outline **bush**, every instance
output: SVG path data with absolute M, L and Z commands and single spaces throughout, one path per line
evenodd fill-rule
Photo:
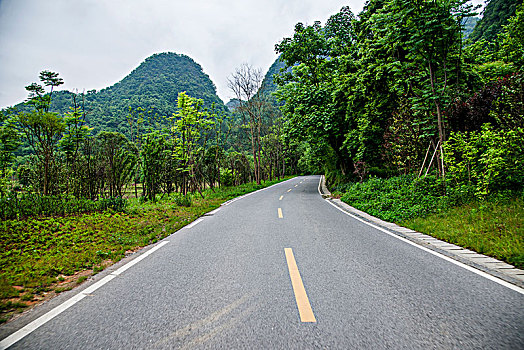
M 10 196 L 0 198 L 0 216 L 3 220 L 14 219 L 19 219 L 38 216 L 44 216 L 63 215 L 76 213 L 111 210 L 119 212 L 124 211 L 127 205 L 127 200 L 119 197 L 111 198 L 106 198 L 95 201 L 83 198 L 76 198 L 72 196 L 47 196 L 36 194 L 28 194 L 20 195 L 14 194 Z
M 338 169 L 326 169 L 325 172 L 326 183 L 330 188 L 339 186 L 343 186 L 356 177 L 352 176 L 345 175 Z
M 474 188 L 476 197 L 484 198 L 495 193 L 509 191 L 518 192 L 522 190 L 524 182 L 524 148 L 522 140 L 524 139 L 524 127 L 518 127 L 506 130 L 496 130 L 487 122 L 479 132 L 463 133 L 451 133 L 449 140 L 444 144 L 445 156 L 448 170 L 447 175 L 454 187 L 461 188 L 465 186 Z
M 361 210 L 385 220 L 397 222 L 416 217 L 422 217 L 448 207 L 462 204 L 472 200 L 472 188 L 466 187 L 450 190 L 445 181 L 434 176 L 429 176 L 418 178 L 412 175 L 403 175 L 386 179 L 371 177 L 367 182 L 339 185 L 335 190 L 346 193 L 341 197 L 341 200 Z
M 222 186 L 232 186 L 234 183 L 234 178 L 233 174 L 230 169 L 224 168 L 220 170 L 220 182 Z
M 104 198 L 97 201 L 95 203 L 97 210 L 104 211 L 110 209 L 117 212 L 123 212 L 126 208 L 128 204 L 127 200 L 121 197 L 111 197 L 109 198 Z
M 179 193 L 176 193 L 174 198 L 174 202 L 179 206 L 190 207 L 192 204 L 192 198 L 190 194 L 189 193 L 186 195 L 185 196 Z

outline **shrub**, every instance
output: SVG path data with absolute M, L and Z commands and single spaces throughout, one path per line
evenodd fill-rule
M 110 209 L 117 212 L 123 212 L 127 206 L 128 202 L 127 200 L 121 197 L 111 197 L 109 198 L 104 198 L 99 200 L 95 202 L 98 210 L 103 211 Z
M 341 200 L 361 210 L 385 220 L 397 222 L 415 217 L 425 216 L 449 206 L 465 203 L 471 200 L 471 190 L 467 187 L 450 191 L 444 180 L 431 176 L 420 178 L 410 175 L 402 175 L 386 179 L 371 177 L 367 182 L 342 185 L 337 186 L 338 191 L 345 192 Z
M 222 186 L 232 186 L 234 183 L 234 176 L 231 170 L 226 168 L 224 168 L 220 170 L 220 182 Z
M 480 198 L 485 198 L 489 195 L 499 192 L 510 191 L 522 191 L 524 180 L 524 146 L 522 142 L 524 138 L 524 128 L 520 127 L 506 130 L 496 130 L 488 123 L 483 125 L 481 131 L 468 133 L 451 133 L 449 140 L 444 144 L 445 156 L 448 170 L 447 175 L 455 188 L 471 187 L 475 189 L 475 195 Z
M 176 193 L 174 198 L 174 202 L 179 206 L 190 207 L 192 203 L 192 199 L 190 194 L 189 193 L 186 195 L 185 196 L 179 193 Z
M 121 212 L 127 207 L 127 200 L 119 197 L 111 198 L 106 198 L 95 201 L 83 198 L 76 198 L 72 196 L 47 196 L 36 194 L 26 194 L 20 195 L 15 194 L 5 197 L 0 197 L 0 216 L 3 220 L 12 219 L 19 219 L 37 216 L 43 216 L 64 215 L 76 213 L 111 210 Z

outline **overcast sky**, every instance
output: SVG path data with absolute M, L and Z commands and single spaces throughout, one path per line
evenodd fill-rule
M 151 54 L 169 51 L 188 55 L 201 65 L 204 71 L 216 85 L 219 97 L 226 103 L 233 95 L 227 88 L 227 77 L 241 64 L 245 62 L 266 71 L 276 58 L 273 46 L 285 37 L 292 35 L 294 26 L 298 21 L 311 24 L 316 20 L 324 22 L 343 6 L 349 6 L 356 15 L 361 11 L 366 0 L 140 0 L 0 0 L 0 108 L 13 105 L 28 97 L 24 87 L 37 80 L 40 71 L 47 70 L 59 72 L 65 83 L 62 87 L 69 90 L 76 89 L 80 91 L 107 87 L 121 80 Z

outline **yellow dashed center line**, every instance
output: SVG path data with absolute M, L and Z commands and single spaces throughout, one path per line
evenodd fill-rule
M 283 199 L 283 195 L 281 196 L 280 196 L 279 200 L 282 200 Z
M 290 189 L 286 192 L 289 192 L 293 189 Z
M 300 316 L 301 322 L 316 322 L 316 319 L 314 315 L 302 281 L 294 256 L 291 248 L 285 248 L 285 254 L 288 266 L 290 276 L 295 296 L 296 301 Z
M 280 208 L 278 208 L 278 216 L 279 218 L 283 218 L 282 209 Z

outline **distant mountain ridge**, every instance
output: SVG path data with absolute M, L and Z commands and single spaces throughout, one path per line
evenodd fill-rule
M 286 64 L 281 60 L 279 56 L 273 63 L 268 70 L 262 82 L 261 87 L 262 91 L 266 94 L 270 94 L 276 91 L 277 87 L 274 81 L 274 75 L 279 74 L 281 69 L 287 68 Z
M 464 39 L 468 39 L 475 27 L 477 23 L 482 18 L 474 16 L 476 17 L 468 17 L 464 19 L 462 24 L 463 26 L 463 31 Z
M 509 18 L 515 15 L 517 6 L 522 3 L 522 0 L 490 0 L 486 5 L 483 11 L 483 15 L 482 19 L 478 21 L 468 37 L 473 42 L 481 40 L 485 40 L 489 42 L 493 42 L 497 39 L 497 35 L 503 31 L 503 26 L 507 24 Z
M 144 60 L 141 64 L 120 81 L 113 85 L 99 91 L 91 90 L 85 94 L 85 109 L 87 113 L 86 120 L 89 126 L 94 128 L 95 133 L 103 130 L 110 131 L 118 131 L 125 134 L 129 129 L 126 118 L 129 113 L 129 108 L 136 110 L 139 106 L 145 110 L 147 115 L 168 116 L 175 112 L 177 107 L 177 97 L 179 93 L 185 91 L 192 97 L 203 99 L 205 108 L 211 108 L 213 104 L 217 110 L 226 110 L 224 103 L 217 95 L 215 86 L 208 75 L 204 73 L 201 66 L 188 56 L 171 52 L 165 52 L 152 55 Z M 69 111 L 72 104 L 72 91 L 58 91 L 53 93 L 52 98 L 51 111 L 63 114 Z M 29 108 L 23 103 L 16 106 L 20 111 Z

